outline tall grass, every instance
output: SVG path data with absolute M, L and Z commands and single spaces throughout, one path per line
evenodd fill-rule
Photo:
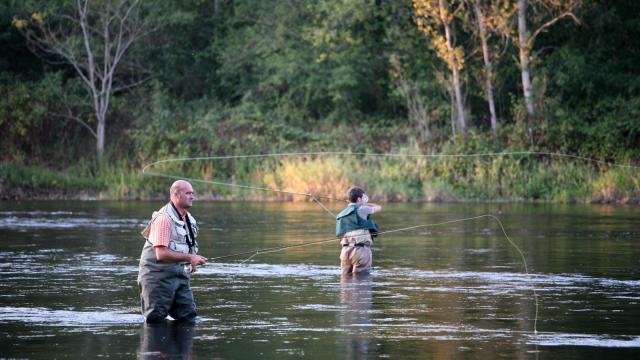
M 63 190 L 72 188 L 81 189 L 95 189 L 105 186 L 94 178 L 86 177 L 79 177 L 69 173 L 50 170 L 44 168 L 29 166 L 25 166 L 8 163 L 0 163 L 0 177 L 4 186 L 18 186 L 28 188 L 39 188 Z
M 640 171 L 636 168 L 622 168 L 621 167 L 601 171 L 592 183 L 590 188 L 592 201 L 601 202 L 615 202 L 619 203 L 640 202 Z
M 152 171 L 193 180 L 194 186 L 202 197 L 214 199 L 259 199 L 274 198 L 297 201 L 309 200 L 302 196 L 231 187 L 205 183 L 211 181 L 274 189 L 285 192 L 310 193 L 344 200 L 349 185 L 361 185 L 376 201 L 541 201 L 566 203 L 571 202 L 601 202 L 636 203 L 640 201 L 640 170 L 636 168 L 612 167 L 597 168 L 586 162 L 531 156 L 502 156 L 478 158 L 437 158 L 342 156 L 341 155 L 229 160 L 206 160 L 170 163 L 155 166 Z M 3 194 L 13 187 L 29 190 L 52 190 L 70 196 L 79 191 L 94 191 L 95 197 L 106 199 L 154 198 L 166 195 L 169 185 L 174 179 L 142 175 L 140 167 L 124 162 L 116 164 L 78 164 L 64 172 L 6 163 L 0 164 L 0 183 Z
M 391 201 L 449 201 L 472 200 L 499 201 L 523 201 L 530 200 L 554 202 L 637 202 L 640 197 L 639 169 L 615 167 L 599 170 L 589 164 L 570 160 L 525 156 L 521 155 L 478 158 L 432 158 L 324 157 L 312 159 L 287 159 L 263 179 L 268 186 L 288 191 L 319 193 L 327 196 L 344 198 L 346 189 L 353 184 L 360 185 L 376 198 Z

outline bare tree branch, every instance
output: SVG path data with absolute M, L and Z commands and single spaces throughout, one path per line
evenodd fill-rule
M 70 113 L 66 114 L 55 113 L 51 113 L 51 115 L 58 117 L 64 118 L 75 121 L 77 122 L 88 130 L 94 138 L 97 138 L 97 134 L 95 132 L 92 127 L 78 117 L 74 116 Z
M 140 0 L 74 0 L 72 13 L 52 14 L 52 18 L 59 20 L 46 23 L 40 20 L 25 29 L 19 28 L 36 54 L 59 57 L 74 68 L 91 100 L 97 123 L 93 129 L 89 124 L 74 116 L 71 110 L 64 117 L 76 121 L 89 130 L 96 139 L 96 148 L 99 156 L 104 150 L 104 140 L 108 109 L 114 92 L 134 88 L 148 79 L 122 78 L 123 73 L 122 69 L 126 69 L 124 60 L 131 47 L 143 37 L 159 28 L 163 24 L 148 22 L 140 10 Z
M 113 87 L 112 92 L 115 93 L 137 87 L 138 86 L 146 82 L 151 79 L 151 76 L 148 76 L 144 78 L 135 82 L 120 86 L 116 87 Z
M 575 24 L 580 25 L 581 23 L 577 17 L 570 11 L 563 13 L 553 19 L 549 20 L 538 28 L 530 37 L 528 46 L 531 48 L 533 47 L 533 44 L 537 36 L 541 33 L 546 31 L 550 27 L 559 21 L 566 17 L 572 18 Z

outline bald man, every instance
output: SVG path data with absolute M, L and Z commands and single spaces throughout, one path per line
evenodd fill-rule
M 207 258 L 197 255 L 198 247 L 196 240 L 198 233 L 196 221 L 187 210 L 192 207 L 194 196 L 194 191 L 190 182 L 179 180 L 172 184 L 170 191 L 170 202 L 154 213 L 142 234 L 146 240 L 141 255 L 139 269 L 138 282 L 141 294 L 141 309 L 147 323 L 163 321 L 168 314 L 177 321 L 194 322 L 196 315 L 196 307 L 190 285 L 190 274 L 195 272 L 198 266 L 206 264 Z

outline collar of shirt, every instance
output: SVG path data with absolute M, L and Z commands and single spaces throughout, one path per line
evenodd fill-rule
M 187 210 L 179 208 L 172 203 L 173 207 L 178 213 L 179 217 L 183 220 L 185 220 L 188 212 L 187 211 Z

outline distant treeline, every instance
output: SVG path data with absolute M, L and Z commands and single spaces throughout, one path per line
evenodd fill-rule
M 534 150 L 565 153 L 637 166 L 640 152 L 640 0 L 543 0 L 263 1 L 202 0 L 192 1 L 11 0 L 0 3 L 0 160 L 0 189 L 7 193 L 9 187 L 104 190 L 116 197 L 149 195 L 164 190 L 165 183 L 139 179 L 140 166 L 163 158 L 308 151 L 448 153 Z M 582 163 L 576 180 L 563 191 L 562 184 L 553 181 L 533 190 L 516 184 L 531 183 L 536 171 L 546 170 L 548 176 L 569 163 L 533 158 L 521 169 L 522 160 L 498 164 L 476 163 L 477 174 L 496 166 L 502 180 L 490 189 L 491 172 L 483 186 L 473 185 L 473 170 L 450 163 L 424 168 L 425 173 L 378 178 L 388 189 L 379 193 L 390 199 L 429 198 L 427 184 L 439 184 L 448 198 L 512 198 L 591 201 L 598 200 L 593 186 L 607 169 Z M 194 162 L 181 171 L 212 179 L 244 179 L 250 182 L 282 186 L 277 174 L 287 166 L 247 162 L 242 166 Z M 625 194 L 608 199 L 638 197 L 633 180 L 620 178 L 613 187 Z M 616 170 L 616 176 L 638 177 L 638 172 Z M 518 26 L 519 17 L 525 19 L 526 30 Z M 396 171 L 390 162 L 380 166 Z M 368 177 L 346 177 L 351 182 Z

